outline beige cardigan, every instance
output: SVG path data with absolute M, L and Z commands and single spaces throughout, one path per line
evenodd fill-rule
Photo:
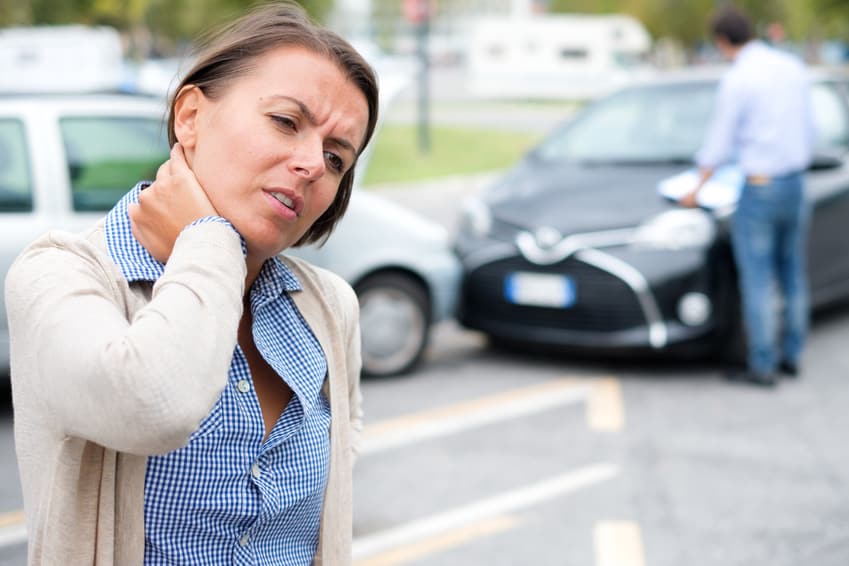
M 246 268 L 237 234 L 223 224 L 209 222 L 186 229 L 178 239 L 163 275 L 154 285 L 129 285 L 108 255 L 102 222 L 81 235 L 53 232 L 33 243 L 16 260 L 6 278 L 6 302 L 9 319 L 15 435 L 29 538 L 29 565 L 68 565 L 129 566 L 143 563 L 143 497 L 147 456 L 181 448 L 211 409 L 225 386 L 240 320 Z M 361 426 L 359 379 L 360 364 L 357 297 L 341 278 L 296 259 L 282 257 L 301 282 L 303 290 L 291 296 L 320 343 L 328 361 L 328 378 L 324 385 L 332 410 L 330 471 L 322 513 L 319 549 L 315 565 L 344 566 L 351 563 L 352 525 L 352 472 L 354 441 Z

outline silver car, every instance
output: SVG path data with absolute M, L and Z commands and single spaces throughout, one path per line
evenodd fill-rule
M 26 244 L 48 229 L 80 230 L 98 220 L 138 179 L 153 178 L 158 164 L 167 159 L 162 99 L 125 95 L 0 95 L 0 276 L 3 280 L 11 262 Z M 413 368 L 423 355 L 431 324 L 453 314 L 460 276 L 460 266 L 449 250 L 448 236 L 440 226 L 358 187 L 353 194 L 349 210 L 324 248 L 293 249 L 293 253 L 340 274 L 353 285 L 361 300 L 364 373 L 381 376 L 403 373 Z M 9 351 L 5 304 L 0 307 L 0 374 L 8 375 Z

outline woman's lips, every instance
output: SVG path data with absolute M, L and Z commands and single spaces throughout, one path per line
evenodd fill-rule
M 268 189 L 264 191 L 268 197 L 273 207 L 285 218 L 289 219 L 299 217 L 303 209 L 303 200 L 293 191 L 286 189 Z

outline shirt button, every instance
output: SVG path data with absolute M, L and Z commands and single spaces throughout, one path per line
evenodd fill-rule
M 247 393 L 250 389 L 250 385 L 248 381 L 246 380 L 241 380 L 237 383 L 237 387 L 239 391 L 243 393 Z
M 243 547 L 247 546 L 249 541 L 249 536 L 246 534 L 240 538 L 239 543 L 240 546 Z
M 261 470 L 258 464 L 254 464 L 251 469 L 251 473 L 253 477 L 259 479 L 261 475 Z

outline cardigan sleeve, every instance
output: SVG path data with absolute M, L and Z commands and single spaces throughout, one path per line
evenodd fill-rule
M 350 305 L 347 318 L 346 366 L 348 370 L 349 405 L 352 455 L 352 463 L 359 452 L 363 422 L 362 397 L 360 387 L 361 365 L 361 339 L 359 319 L 359 305 L 357 297 L 349 287 L 351 297 L 348 303 Z
M 163 453 L 182 446 L 214 404 L 226 383 L 241 311 L 246 269 L 238 234 L 226 226 L 212 222 L 188 228 L 178 237 L 162 277 L 155 283 L 150 301 L 129 320 L 113 271 L 100 252 L 88 241 L 56 232 L 25 250 L 7 274 L 6 289 L 11 345 L 13 387 L 26 387 L 43 407 L 43 413 L 62 434 L 83 438 L 114 450 L 145 455 Z

